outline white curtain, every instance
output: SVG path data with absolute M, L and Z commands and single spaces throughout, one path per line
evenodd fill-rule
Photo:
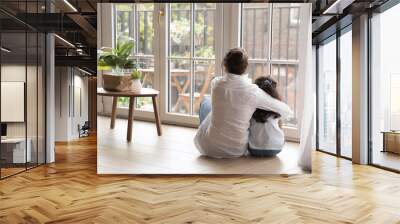
M 298 111 L 299 122 L 298 125 L 300 137 L 300 155 L 298 163 L 304 170 L 311 171 L 312 163 L 311 152 L 314 148 L 315 133 L 314 132 L 314 116 L 315 82 L 315 78 L 313 73 L 312 64 L 312 25 L 311 20 L 312 12 L 310 3 L 304 3 L 304 7 L 301 7 L 300 16 L 300 37 L 299 41 L 300 45 L 299 50 L 300 53 L 299 58 L 300 61 L 299 66 L 299 70 L 297 82 L 298 89 L 299 91 L 297 97 L 300 107 Z

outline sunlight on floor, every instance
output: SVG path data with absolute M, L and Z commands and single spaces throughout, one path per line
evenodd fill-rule
M 400 170 L 400 155 L 398 154 L 393 153 L 389 152 L 383 152 L 376 150 L 374 150 L 373 155 L 373 164 L 374 164 L 386 167 L 397 170 Z
M 98 173 L 101 174 L 291 174 L 304 173 L 297 164 L 298 152 L 298 143 L 287 142 L 284 149 L 277 157 L 271 158 L 263 158 L 245 157 L 234 159 L 214 159 L 202 156 L 198 152 L 193 143 L 193 139 L 197 129 L 168 125 L 163 125 L 163 136 L 157 136 L 156 128 L 154 123 L 148 122 L 134 121 L 133 130 L 133 139 L 131 143 L 126 142 L 126 133 L 127 121 L 124 119 L 117 119 L 114 130 L 109 129 L 110 117 L 98 116 Z

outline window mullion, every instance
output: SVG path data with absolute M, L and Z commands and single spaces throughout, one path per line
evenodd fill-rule
M 218 62 L 222 62 L 223 53 L 224 53 L 223 49 L 223 24 L 223 16 L 224 12 L 222 4 L 216 4 L 215 14 L 214 19 L 214 30 L 218 30 L 222 31 L 222 32 L 213 32 L 214 36 L 215 46 L 215 56 L 214 60 L 215 66 L 215 74 L 223 75 L 221 74 L 223 74 L 221 66 L 217 66 Z
M 194 85 L 194 61 L 194 47 L 195 43 L 194 38 L 195 18 L 195 3 L 192 3 L 191 6 L 191 13 L 190 20 L 191 18 L 190 27 L 191 42 L 190 59 L 190 112 L 189 112 L 192 116 L 193 114 L 193 105 L 194 93 L 193 89 Z
M 268 24 L 268 42 L 269 46 L 267 49 L 267 63 L 269 74 L 271 77 L 272 75 L 272 68 L 271 64 L 272 46 L 272 32 L 273 14 L 273 3 L 270 3 L 269 12 L 269 20 L 267 26 Z
M 134 52 L 136 56 L 138 54 L 139 40 L 139 31 L 140 33 L 139 24 L 139 17 L 137 8 L 137 4 L 135 2 L 134 7 L 134 16 L 135 20 L 134 23 L 135 30 L 134 28 L 134 33 L 135 41 L 134 39 L 135 45 Z

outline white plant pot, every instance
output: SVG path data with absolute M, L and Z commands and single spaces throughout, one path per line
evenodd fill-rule
M 134 79 L 131 84 L 130 91 L 137 93 L 140 93 L 142 88 L 142 84 L 140 79 Z

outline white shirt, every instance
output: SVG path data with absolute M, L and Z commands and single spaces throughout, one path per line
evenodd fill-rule
M 282 149 L 285 141 L 283 132 L 279 126 L 279 117 L 277 120 L 271 117 L 264 123 L 257 122 L 253 119 L 251 119 L 250 123 L 249 144 L 249 148 L 254 149 L 273 149 L 278 150 Z
M 208 115 L 200 126 L 194 140 L 196 146 L 200 153 L 211 157 L 220 158 L 240 157 L 246 153 L 248 146 L 248 141 L 250 122 L 252 115 L 257 108 L 273 111 L 279 113 L 284 118 L 288 116 L 292 112 L 286 104 L 275 99 L 266 93 L 256 85 L 251 82 L 247 75 L 226 74 L 224 76 L 215 78 L 211 84 L 212 111 Z

